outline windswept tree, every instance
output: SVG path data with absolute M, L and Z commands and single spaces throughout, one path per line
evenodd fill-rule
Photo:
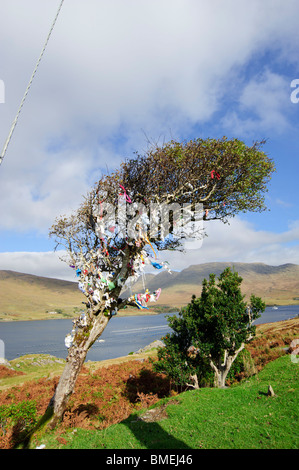
M 193 297 L 190 303 L 180 311 L 179 316 L 173 315 L 167 320 L 173 332 L 164 338 L 165 346 L 158 351 L 158 361 L 155 365 L 155 370 L 167 373 L 179 385 L 188 385 L 198 389 L 202 377 L 206 376 L 209 371 L 214 372 L 214 386 L 219 387 L 224 387 L 227 376 L 236 358 L 246 345 L 255 335 L 255 327 L 254 322 L 265 309 L 265 304 L 262 299 L 252 294 L 249 301 L 245 301 L 245 295 L 242 295 L 240 287 L 242 279 L 237 272 L 233 272 L 227 267 L 219 277 L 217 286 L 214 274 L 210 274 L 209 280 L 204 279 L 200 298 Z
M 73 330 L 66 339 L 68 353 L 65 367 L 49 407 L 52 414 L 51 425 L 55 425 L 62 417 L 88 350 L 102 333 L 110 320 L 117 311 L 129 304 L 145 309 L 150 302 L 157 299 L 159 292 L 147 293 L 127 298 L 120 297 L 128 284 L 136 279 L 149 263 L 159 269 L 165 267 L 158 259 L 158 250 L 183 249 L 185 240 L 189 238 L 201 238 L 203 234 L 202 220 L 220 220 L 225 222 L 240 212 L 265 210 L 264 196 L 274 168 L 272 160 L 261 150 L 263 142 L 255 143 L 250 147 L 238 140 L 218 139 L 198 139 L 181 143 L 172 141 L 160 147 L 152 147 L 144 156 L 136 154 L 132 159 L 126 160 L 113 174 L 102 176 L 87 195 L 78 210 L 68 217 L 63 216 L 56 220 L 50 231 L 50 236 L 55 238 L 57 248 L 63 248 L 66 254 L 64 259 L 78 275 L 78 286 L 85 298 L 85 311 L 74 322 Z

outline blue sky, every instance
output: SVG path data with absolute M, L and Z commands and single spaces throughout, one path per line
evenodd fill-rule
M 206 228 L 208 236 L 198 248 L 194 247 L 185 254 L 163 253 L 161 257 L 170 261 L 174 269 L 182 269 L 192 264 L 214 261 L 261 262 L 274 265 L 292 262 L 299 265 L 299 215 L 297 204 L 299 193 L 299 102 L 291 101 L 292 81 L 299 78 L 299 32 L 298 28 L 299 6 L 297 0 L 226 0 L 112 0 L 65 0 L 56 26 L 24 106 L 12 139 L 0 169 L 0 268 L 66 279 L 71 279 L 73 275 L 53 252 L 53 243 L 48 237 L 48 231 L 57 216 L 68 213 L 78 207 L 83 196 L 104 171 L 115 169 L 123 159 L 148 148 L 148 140 L 161 143 L 171 139 L 186 140 L 198 137 L 237 137 L 249 145 L 256 140 L 267 139 L 264 150 L 274 161 L 277 169 L 271 181 L 266 199 L 269 212 L 237 215 L 229 225 L 210 223 Z M 60 2 L 51 0 L 2 0 L 0 20 L 0 79 L 5 85 L 5 100 L 0 100 L 0 143 L 2 148 Z

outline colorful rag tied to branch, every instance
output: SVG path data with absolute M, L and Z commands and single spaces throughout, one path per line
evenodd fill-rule
M 162 265 L 155 262 L 153 262 L 151 261 L 152 266 L 157 269 L 161 269 L 164 267 Z
M 129 299 L 132 302 L 136 304 L 139 309 L 148 309 L 147 305 L 145 305 L 149 302 L 155 302 L 158 300 L 161 293 L 161 288 L 158 288 L 152 295 L 147 288 L 144 294 L 136 294 Z
M 220 177 L 220 174 L 214 170 L 211 172 L 211 177 L 213 180 L 215 175 L 216 177 L 219 181 Z
M 118 185 L 122 188 L 120 189 L 123 189 L 123 194 L 120 193 L 120 196 L 124 196 L 126 200 L 128 203 L 132 203 L 132 202 L 126 191 L 126 189 L 120 184 Z
M 116 230 L 116 226 L 111 222 L 107 226 L 110 234 L 105 234 L 105 228 L 103 223 L 103 229 L 99 237 L 100 245 L 93 250 L 86 252 L 82 251 L 73 257 L 71 259 L 70 267 L 73 268 L 78 279 L 78 287 L 83 294 L 87 297 L 88 302 L 83 302 L 88 306 L 94 303 L 103 303 L 106 310 L 104 312 L 106 316 L 114 316 L 117 312 L 118 298 L 114 296 L 114 291 L 116 287 L 121 287 L 125 289 L 127 281 L 131 285 L 132 281 L 136 281 L 141 274 L 145 276 L 144 271 L 145 265 L 151 265 L 156 269 L 160 269 L 165 268 L 170 274 L 171 272 L 167 262 L 157 262 L 149 260 L 152 256 L 149 251 L 144 249 L 133 257 L 129 262 L 129 267 L 131 271 L 127 280 L 122 278 L 117 274 L 117 270 L 122 267 L 126 249 L 132 246 L 141 247 L 144 243 L 151 249 L 156 261 L 157 255 L 153 245 L 147 236 L 147 232 L 140 228 L 139 238 L 137 240 L 125 238 L 122 243 L 116 238 L 111 236 Z M 129 304 L 137 306 L 140 309 L 148 309 L 148 304 L 157 301 L 161 293 L 161 287 L 152 293 L 147 289 L 142 293 L 129 296 L 127 300 Z M 120 184 L 121 191 L 120 196 L 123 196 L 128 203 L 133 203 L 124 186 Z M 100 200 L 100 213 L 98 217 L 98 224 L 103 222 L 103 200 Z M 74 331 L 66 337 L 66 347 L 71 347 Z M 82 319 L 76 323 L 76 328 L 83 328 L 87 319 Z M 145 216 L 145 223 L 148 221 Z M 117 243 L 113 242 L 117 239 Z M 116 273 L 112 272 L 114 269 Z

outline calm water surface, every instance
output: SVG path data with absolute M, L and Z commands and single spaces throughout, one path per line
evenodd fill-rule
M 97 361 L 124 356 L 143 347 L 165 335 L 169 330 L 165 314 L 156 315 L 121 317 L 113 317 L 98 341 L 94 343 L 87 356 L 87 360 Z M 10 322 L 0 322 L 0 339 L 4 342 L 5 358 L 10 360 L 26 354 L 35 354 L 40 353 L 53 355 L 60 358 L 66 358 L 67 350 L 64 344 L 65 335 L 72 330 L 72 319 L 66 320 L 54 320 Z M 268 306 L 262 316 L 254 324 L 259 324 L 289 319 L 299 315 L 299 305 L 295 306 L 279 306 L 277 311 Z

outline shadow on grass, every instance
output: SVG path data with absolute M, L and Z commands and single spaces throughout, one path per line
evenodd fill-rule
M 169 433 L 157 422 L 146 422 L 134 415 L 121 422 L 126 426 L 135 437 L 142 448 L 151 450 L 156 449 L 192 449 L 186 443 L 176 438 Z M 38 422 L 35 426 L 26 429 L 21 432 L 16 432 L 13 438 L 13 443 L 12 448 L 25 449 L 29 449 L 31 440 L 35 433 L 45 426 L 51 418 L 52 414 L 46 413 Z M 147 410 L 146 414 L 157 409 L 155 408 L 151 410 Z
M 144 369 L 136 376 L 132 376 L 127 380 L 125 385 L 125 389 L 123 393 L 124 397 L 132 403 L 139 401 L 140 394 L 148 397 L 149 399 L 148 404 L 151 404 L 150 397 L 156 395 L 159 399 L 162 398 L 169 397 L 171 393 L 171 384 L 170 379 L 160 374 L 148 369 Z
M 28 426 L 24 429 L 20 429 L 18 424 L 14 426 L 11 438 L 11 448 L 15 449 L 19 448 L 20 449 L 29 449 L 30 445 L 31 439 L 35 433 L 45 426 L 49 421 L 53 415 L 53 409 L 48 408 L 45 413 L 38 421 L 35 425 Z
M 181 440 L 177 439 L 165 430 L 157 421 L 151 422 L 146 422 L 139 418 L 136 418 L 136 416 L 131 416 L 122 422 L 131 432 L 139 442 L 142 448 L 149 449 L 191 449 L 188 445 Z M 147 410 L 147 415 L 151 411 L 156 410 L 154 409 L 152 410 Z
M 152 410 L 160 410 L 160 416 L 155 416 L 155 420 L 150 421 L 137 418 L 133 415 L 122 421 L 135 436 L 142 447 L 149 449 L 186 449 L 190 448 L 184 442 L 177 439 L 167 432 L 163 428 L 157 421 L 168 417 L 165 410 L 166 404 L 161 407 L 152 408 Z M 141 371 L 140 374 L 132 376 L 127 380 L 123 395 L 125 399 L 132 403 L 141 402 L 142 406 L 147 407 L 161 398 L 170 398 L 171 394 L 171 385 L 169 379 L 155 372 L 146 369 Z M 53 409 L 49 407 L 44 415 L 40 418 L 38 422 L 20 432 L 16 431 L 13 437 L 13 448 L 18 448 L 29 449 L 34 435 L 45 427 L 52 417 Z M 73 411 L 79 414 L 84 411 L 91 415 L 97 414 L 99 411 L 98 406 L 90 404 L 81 404 Z M 151 413 L 151 409 L 144 412 Z
M 131 415 L 121 423 L 128 428 L 139 442 L 142 448 L 151 449 L 190 449 L 190 447 L 182 441 L 177 439 L 167 432 L 163 428 L 158 422 L 168 417 L 166 412 L 167 404 L 144 411 L 142 416 Z M 141 371 L 139 375 L 130 377 L 126 384 L 124 395 L 130 402 L 135 403 L 139 401 L 146 406 L 151 405 L 153 397 L 155 403 L 155 397 L 162 398 L 166 398 L 171 396 L 171 383 L 169 379 L 161 374 L 146 369 Z M 169 404 L 173 404 L 175 400 L 170 400 Z

